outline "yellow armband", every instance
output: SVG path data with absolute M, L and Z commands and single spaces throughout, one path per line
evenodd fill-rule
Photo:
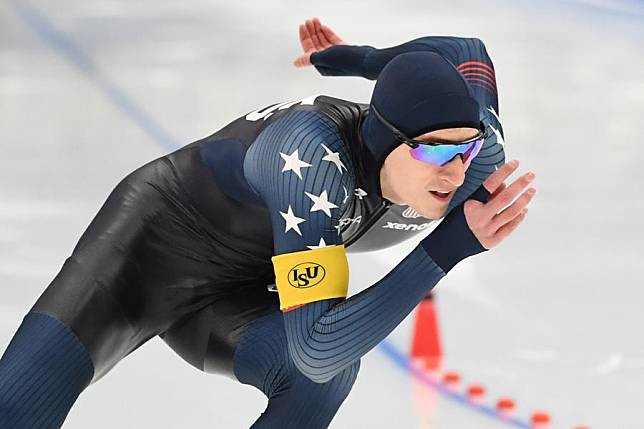
M 331 247 L 326 247 L 278 255 L 271 258 L 274 265 L 276 284 L 280 301 L 280 310 L 293 306 L 331 298 L 346 298 L 348 291 L 348 283 L 349 269 L 344 244 Z

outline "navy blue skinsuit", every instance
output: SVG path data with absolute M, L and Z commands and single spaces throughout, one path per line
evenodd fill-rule
M 347 299 L 321 299 L 284 313 L 280 311 L 271 256 L 343 243 L 348 252 L 378 250 L 397 244 L 423 231 L 431 223 L 407 207 L 392 204 L 381 196 L 378 170 L 361 137 L 360 125 L 369 113 L 368 106 L 325 96 L 317 96 L 271 106 L 246 114 L 210 136 L 153 161 L 131 173 L 116 186 L 57 275 L 27 315 L 0 362 L 0 428 L 59 428 L 79 394 L 118 362 L 149 339 L 158 335 L 189 363 L 206 372 L 223 374 L 260 389 L 268 398 L 267 409 L 252 426 L 258 428 L 326 428 L 352 387 L 359 368 L 359 359 L 387 335 L 458 261 L 482 250 L 471 234 L 449 217 L 385 277 L 362 292 Z M 473 88 L 489 136 L 448 207 L 455 211 L 504 160 L 493 66 L 479 39 L 424 37 L 393 48 L 379 50 L 368 46 L 335 46 L 312 56 L 312 62 L 323 75 L 354 75 L 374 79 L 385 64 L 398 53 L 420 50 L 437 52 L 457 66 Z

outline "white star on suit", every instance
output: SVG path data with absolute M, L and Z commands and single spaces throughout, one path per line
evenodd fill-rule
M 497 143 L 504 147 L 505 144 L 504 140 L 503 138 L 499 131 L 491 125 L 490 126 L 490 127 L 493 131 L 495 134 L 497 138 Z
M 337 208 L 338 206 L 328 200 L 327 192 L 325 189 L 319 196 L 306 192 L 305 193 L 314 203 L 310 210 L 311 212 L 316 211 L 322 210 L 328 217 L 332 217 L 331 216 L 330 208 Z
M 497 113 L 493 107 L 494 106 L 489 106 L 487 109 L 488 111 L 492 113 L 499 123 L 500 123 L 500 119 Z
M 323 238 L 320 238 L 319 244 L 316 246 L 317 245 L 310 246 L 306 246 L 310 249 L 315 249 L 329 247 L 333 247 L 333 245 L 327 245 L 324 240 Z
M 327 147 L 323 144 L 320 145 L 326 150 L 327 154 L 327 155 L 322 158 L 322 160 L 334 163 L 342 175 L 342 169 L 343 167 L 346 171 L 347 170 L 346 166 L 343 164 L 340 158 L 339 152 L 333 152 Z
M 301 168 L 311 167 L 313 165 L 302 161 L 299 158 L 298 149 L 296 149 L 290 156 L 280 152 L 281 157 L 285 160 L 285 164 L 281 172 L 292 171 L 302 180 Z
M 292 229 L 297 232 L 301 236 L 303 236 L 299 228 L 299 224 L 306 221 L 305 219 L 295 216 L 290 205 L 289 205 L 287 213 L 280 212 L 281 216 L 285 219 L 286 222 L 285 233 Z

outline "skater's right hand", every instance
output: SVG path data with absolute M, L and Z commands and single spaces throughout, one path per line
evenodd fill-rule
M 506 188 L 504 181 L 518 168 L 519 160 L 512 160 L 490 175 L 483 183 L 484 188 L 491 193 L 487 202 L 483 203 L 472 199 L 465 202 L 464 212 L 467 223 L 472 232 L 484 248 L 489 249 L 497 245 L 511 234 L 524 219 L 528 210 L 527 206 L 536 193 L 536 188 L 532 187 L 523 191 L 532 181 L 536 175 L 532 172 L 525 173 Z M 517 196 L 519 196 L 514 203 L 510 204 Z
M 304 53 L 295 59 L 293 63 L 296 67 L 303 67 L 311 65 L 310 56 L 313 52 L 321 51 L 335 45 L 341 45 L 348 44 L 332 30 L 328 26 L 321 24 L 318 18 L 306 19 L 305 24 L 300 24 L 299 29 L 299 33 L 300 43 Z

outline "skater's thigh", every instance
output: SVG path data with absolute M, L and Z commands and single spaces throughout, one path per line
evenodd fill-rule
M 159 192 L 168 180 L 169 170 L 165 162 L 157 160 L 132 173 L 118 184 L 94 218 L 60 271 L 34 305 L 31 311 L 48 315 L 62 322 L 76 334 L 91 356 L 95 369 L 94 380 L 100 378 L 121 359 L 152 337 L 163 331 L 176 320 L 177 315 L 165 309 L 181 307 L 181 305 L 155 296 L 155 289 L 149 285 L 161 283 L 158 279 L 166 274 L 154 263 L 155 252 L 163 252 L 156 243 L 151 243 L 151 224 L 163 216 L 167 208 Z

